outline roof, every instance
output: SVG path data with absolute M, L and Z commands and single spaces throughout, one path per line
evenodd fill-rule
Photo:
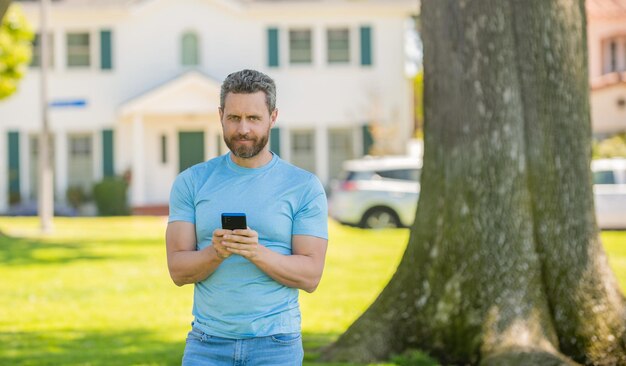
M 586 0 L 586 8 L 588 17 L 593 18 L 613 18 L 626 17 L 626 0 Z

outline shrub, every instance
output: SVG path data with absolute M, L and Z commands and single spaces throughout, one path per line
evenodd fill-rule
M 599 141 L 594 141 L 593 148 L 593 155 L 594 159 L 603 158 L 626 157 L 626 132 L 621 134 L 617 134 L 603 140 Z
M 93 194 L 98 210 L 98 214 L 101 216 L 115 216 L 128 215 L 129 211 L 126 194 L 128 186 L 127 182 L 121 178 L 106 178 L 94 185 Z
M 85 191 L 85 189 L 81 186 L 69 186 L 66 191 L 66 198 L 71 207 L 77 209 L 83 204 L 90 199 L 89 195 Z

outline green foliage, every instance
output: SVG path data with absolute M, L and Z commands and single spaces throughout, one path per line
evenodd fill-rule
M 415 76 L 413 80 L 414 104 L 415 133 L 414 137 L 419 139 L 423 139 L 424 121 L 424 105 L 423 100 L 424 90 L 424 71 L 422 68 Z
M 433 366 L 438 364 L 436 360 L 430 357 L 424 353 L 418 350 L 407 350 L 403 355 L 394 357 L 392 360 L 396 365 L 401 366 Z
M 79 207 L 90 199 L 89 195 L 82 186 L 69 186 L 66 191 L 66 198 L 68 202 L 74 209 L 78 209 Z
M 626 133 L 621 133 L 599 141 L 594 141 L 593 146 L 593 159 L 605 158 L 622 157 L 626 157 Z
M 2 21 L 0 28 L 0 100 L 9 96 L 15 92 L 19 81 L 25 74 L 32 55 L 32 43 L 33 33 L 19 5 L 13 4 L 9 8 Z
M 130 214 L 127 201 L 127 193 L 128 184 L 124 179 L 115 177 L 117 178 L 106 178 L 100 182 L 94 185 L 93 192 L 93 196 L 100 216 L 118 216 Z

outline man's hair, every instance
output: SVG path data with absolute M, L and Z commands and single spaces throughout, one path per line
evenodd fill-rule
M 220 100 L 220 106 L 223 111 L 224 108 L 225 100 L 228 93 L 242 94 L 250 94 L 262 91 L 266 97 L 266 104 L 270 113 L 272 113 L 276 107 L 276 88 L 274 80 L 265 74 L 254 70 L 245 69 L 240 71 L 229 74 L 224 81 L 221 87 Z

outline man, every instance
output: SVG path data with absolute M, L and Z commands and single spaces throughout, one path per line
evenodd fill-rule
M 180 173 L 173 185 L 170 200 L 170 213 L 166 236 L 168 266 L 171 277 L 176 285 L 194 284 L 193 322 L 183 357 L 183 365 L 212 365 L 281 366 L 302 365 L 303 355 L 298 298 L 298 288 L 310 292 L 315 290 L 322 275 L 327 245 L 327 203 L 322 185 L 314 175 L 285 162 L 268 149 L 268 137 L 277 117 L 275 83 L 268 75 L 252 70 L 243 70 L 229 75 L 221 87 L 219 115 L 229 153 L 194 166 Z M 227 212 L 246 213 L 248 229 L 227 230 L 221 228 L 221 214 Z

